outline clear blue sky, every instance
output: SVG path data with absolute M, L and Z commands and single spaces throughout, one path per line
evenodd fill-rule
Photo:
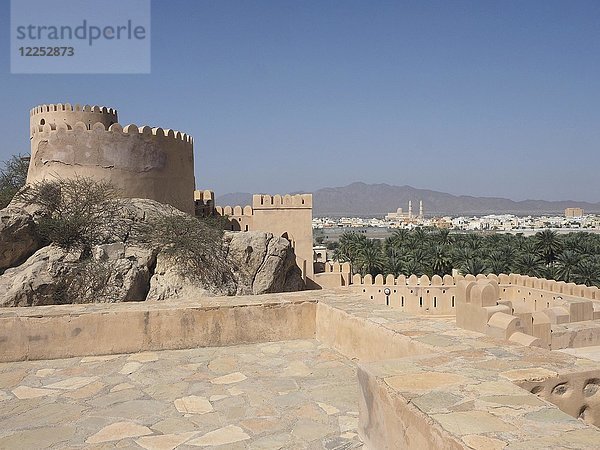
M 458 194 L 505 196 L 518 200 L 528 198 L 600 201 L 600 1 L 370 1 L 302 1 L 156 0 L 152 2 L 152 73 L 148 75 L 11 75 L 9 64 L 9 0 L 0 0 L 0 37 L 4 50 L 0 52 L 1 132 L 0 160 L 16 152 L 28 152 L 28 110 L 37 104 L 62 102 L 99 104 L 119 108 L 120 122 L 176 128 L 194 135 L 197 187 L 214 189 L 219 194 L 230 192 L 286 192 L 344 185 L 354 181 L 410 185 Z

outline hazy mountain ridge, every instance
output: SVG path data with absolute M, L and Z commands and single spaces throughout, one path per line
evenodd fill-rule
M 412 199 L 413 214 L 419 214 L 419 200 L 423 201 L 426 216 L 437 215 L 477 215 L 497 213 L 508 213 L 522 215 L 552 213 L 563 213 L 566 207 L 582 207 L 587 213 L 600 212 L 600 202 L 594 203 L 575 201 L 558 201 L 534 200 L 514 201 L 506 198 L 492 197 L 459 196 L 431 190 L 414 188 L 410 186 L 394 186 L 386 184 L 368 184 L 357 182 L 343 187 L 323 188 L 313 192 L 313 216 L 366 216 L 373 217 L 382 216 L 399 208 L 408 209 L 408 201 Z M 248 193 L 233 193 L 217 197 L 217 205 L 251 205 L 252 195 Z

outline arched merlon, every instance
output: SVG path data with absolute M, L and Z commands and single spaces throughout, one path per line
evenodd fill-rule
M 54 130 L 59 124 L 66 125 L 68 129 L 73 129 L 76 123 L 80 122 L 85 124 L 88 129 L 91 129 L 94 124 L 99 123 L 103 124 L 106 129 L 118 122 L 117 110 L 102 106 L 78 105 L 72 106 L 69 104 L 52 104 L 48 105 L 41 105 L 35 108 L 30 111 L 30 122 L 31 136 L 36 132 L 41 131 L 44 125 L 50 125 Z
M 95 112 L 107 114 L 111 114 L 116 115 L 118 110 L 103 106 L 99 106 L 83 105 L 77 104 L 73 106 L 67 103 L 65 104 L 46 104 L 40 105 L 35 107 L 30 110 L 30 116 L 32 116 L 48 112 Z
M 278 194 L 272 196 L 265 194 L 254 194 L 252 204 L 253 209 L 280 209 L 297 208 L 312 209 L 312 194 L 303 194 L 289 195 L 289 194 L 282 196 Z
M 228 205 L 226 206 L 215 206 L 215 214 L 222 216 L 228 216 L 233 219 L 244 217 L 249 217 L 253 216 L 253 211 L 251 206 L 246 206 L 242 207 L 238 205 L 233 207 Z

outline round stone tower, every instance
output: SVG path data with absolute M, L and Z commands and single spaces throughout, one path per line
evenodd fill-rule
M 190 214 L 194 214 L 194 180 L 193 137 L 179 131 L 130 125 L 123 127 L 117 122 L 117 111 L 106 107 L 59 104 L 38 106 L 30 111 L 31 134 L 31 156 L 27 182 L 31 183 L 58 178 L 86 177 L 108 181 L 119 189 L 124 198 L 147 198 L 171 205 Z

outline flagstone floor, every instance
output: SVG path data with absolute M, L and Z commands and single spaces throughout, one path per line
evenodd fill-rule
M 272 343 L 134 354 L 9 363 L 0 364 L 0 448 L 126 448 L 165 449 L 182 448 L 253 449 L 348 449 L 363 448 L 357 434 L 358 398 L 355 364 L 313 339 Z

